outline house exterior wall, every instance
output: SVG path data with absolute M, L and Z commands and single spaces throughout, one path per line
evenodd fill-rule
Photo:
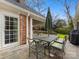
M 9 16 L 18 18 L 18 29 L 19 27 L 19 15 L 17 14 L 12 13 L 5 11 L 0 11 L 0 23 L 1 21 L 0 25 L 0 29 L 1 27 L 0 32 L 1 32 L 0 35 L 0 43 L 1 41 L 0 45 L 2 45 L 0 47 L 3 48 L 7 47 L 11 47 L 19 45 L 19 36 L 20 38 L 19 33 L 19 28 L 18 31 L 18 41 L 14 43 L 9 44 L 5 44 L 5 16 Z
M 10 12 L 6 10 L 7 11 L 3 10 L 0 10 L 0 47 L 1 49 L 4 48 L 10 47 L 8 48 L 13 47 L 20 45 L 21 41 L 20 43 L 21 40 L 20 39 L 20 29 L 21 31 L 20 26 L 21 26 L 20 21 L 20 14 L 16 13 L 10 11 Z M 14 43 L 9 44 L 5 44 L 5 21 L 4 17 L 6 16 L 17 17 L 18 19 L 18 41 Z M 26 28 L 23 30 L 27 33 L 21 35 L 26 35 L 23 37 L 26 37 L 26 45 L 28 43 L 27 40 L 27 38 L 31 38 L 32 40 L 33 36 L 33 26 L 32 22 L 33 24 L 32 20 L 33 21 L 32 17 L 29 16 L 31 15 L 26 15 L 25 23 L 27 23 L 25 25 L 27 25 L 23 28 Z M 24 23 L 22 24 L 24 25 Z
M 0 59 L 27 59 L 28 58 L 28 53 L 30 52 L 27 50 L 28 49 L 28 45 L 27 44 L 24 44 L 24 45 L 20 45 L 20 25 L 19 24 L 20 24 L 19 14 L 15 14 L 16 13 L 10 12 L 6 10 L 6 11 L 2 11 L 0 10 Z M 5 40 L 5 33 L 4 33 L 4 29 L 5 29 L 5 19 L 4 19 L 4 16 L 13 16 L 13 17 L 17 17 L 19 21 L 18 22 L 19 27 L 18 27 L 19 29 L 18 30 L 19 32 L 18 32 L 18 42 L 6 45 L 4 44 L 4 40 Z M 32 35 L 33 33 L 32 32 L 33 32 L 32 27 L 33 25 L 32 25 L 32 21 L 33 19 L 30 17 L 30 19 L 28 19 L 29 18 L 28 15 L 26 15 L 27 17 L 26 17 L 26 28 L 27 30 L 26 30 L 27 35 L 26 35 L 27 37 L 31 37 L 32 38 Z M 28 29 L 30 33 L 29 36 L 28 36 Z M 29 27 L 28 25 L 30 25 Z M 27 42 L 27 39 L 26 42 Z M 31 20 L 29 21 L 29 20 Z M 30 16 L 30 15 L 29 15 Z M 30 28 L 30 29 L 29 29 Z
M 26 16 L 21 14 L 19 15 L 20 17 L 20 44 L 23 45 L 21 44 L 26 44 L 26 39 L 27 41 L 26 34 L 27 36 L 26 31 Z
M 20 16 L 20 14 L 22 14 L 26 16 L 26 38 L 33 38 L 33 24 L 32 24 L 33 22 L 32 21 L 33 21 L 33 19 L 36 19 L 39 21 L 41 19 L 42 20 L 42 18 L 44 19 L 44 18 L 29 11 L 30 11 L 17 6 L 3 0 L 0 1 L 0 59 L 12 59 L 13 58 L 13 59 L 22 59 L 22 58 L 15 58 L 15 56 L 14 56 L 16 53 L 17 55 L 21 53 L 19 53 L 20 51 L 19 50 L 24 49 L 22 48 L 23 45 L 20 45 L 20 19 L 19 16 Z M 18 41 L 14 43 L 11 43 L 11 44 L 5 44 L 5 32 L 4 32 L 5 31 L 5 19 L 4 19 L 4 16 L 8 15 L 7 16 L 13 16 L 13 17 L 17 17 L 18 18 Z M 27 44 L 25 44 L 25 47 L 27 46 Z M 26 42 L 28 42 L 27 39 L 26 39 Z M 29 16 L 30 16 L 30 19 L 29 19 Z M 21 49 L 18 49 L 20 47 Z M 22 54 L 20 55 L 22 57 Z M 25 51 L 28 52 L 28 51 Z M 25 56 L 27 56 L 25 55 Z M 13 54 L 14 54 L 14 55 Z M 14 58 L 13 57 L 14 57 Z

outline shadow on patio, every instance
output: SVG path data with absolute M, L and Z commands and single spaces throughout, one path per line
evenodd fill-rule
M 34 54 L 34 57 L 33 55 L 29 58 L 29 46 L 27 45 L 21 45 L 23 46 L 13 47 L 10 49 L 6 51 L 7 50 L 4 50 L 2 55 L 0 52 L 0 59 L 32 59 L 36 59 Z M 67 40 L 65 51 L 65 55 L 63 59 L 79 59 L 79 46 L 75 46 L 73 45 L 68 41 Z M 48 56 L 44 56 L 46 57 L 41 59 L 57 59 L 54 57 L 49 58 Z M 14 50 L 14 48 L 15 48 L 15 49 Z
M 65 51 L 65 55 L 63 59 L 79 59 L 79 47 L 77 46 L 72 45 L 69 41 L 67 41 Z M 58 59 L 56 57 L 52 57 L 48 58 L 46 55 L 45 58 L 42 59 Z M 30 59 L 35 59 L 35 56 L 31 56 L 33 57 L 30 57 Z M 29 59 L 29 57 L 27 58 Z

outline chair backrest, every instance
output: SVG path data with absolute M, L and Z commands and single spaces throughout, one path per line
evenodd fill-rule
M 65 39 L 64 44 L 65 44 L 67 40 L 67 36 L 65 36 Z
M 67 41 L 67 36 L 65 36 L 64 39 L 65 39 L 63 43 L 63 48 L 62 46 L 64 52 L 65 45 Z
M 65 39 L 63 43 L 63 50 L 67 41 L 67 36 L 65 36 Z

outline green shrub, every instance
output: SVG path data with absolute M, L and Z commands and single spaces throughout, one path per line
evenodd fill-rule
M 63 34 L 57 34 L 58 37 L 64 39 L 65 37 L 65 35 Z
M 56 27 L 55 32 L 62 34 L 69 34 L 70 30 L 69 28 L 57 28 Z

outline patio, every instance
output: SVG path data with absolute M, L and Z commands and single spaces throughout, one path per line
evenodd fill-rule
M 65 48 L 66 55 L 65 53 L 64 59 L 79 59 L 79 46 L 75 46 L 70 43 L 69 42 L 68 40 L 66 44 L 66 50 Z
M 65 55 L 63 59 L 79 59 L 79 46 L 75 46 L 73 45 L 68 41 L 67 40 L 65 51 Z M 44 56 L 46 57 L 42 59 L 58 59 L 56 57 L 52 57 Z M 31 56 L 33 57 L 30 57 L 30 59 L 34 59 L 33 58 L 35 59 L 35 56 Z M 28 56 L 28 58 L 29 58 L 29 57 Z
M 29 47 L 28 44 L 27 45 L 16 46 L 16 47 L 13 47 L 9 49 L 8 50 L 4 48 L 4 50 L 0 52 L 0 59 L 36 59 L 34 55 L 32 55 L 31 57 L 29 57 Z M 69 43 L 69 41 L 67 41 L 67 43 L 66 42 L 65 55 L 63 59 L 79 59 L 79 46 L 74 46 L 74 45 L 72 45 L 71 43 Z M 43 59 L 57 59 L 56 57 L 48 57 L 48 56 L 45 56 Z M 5 50 L 5 51 L 4 51 Z

